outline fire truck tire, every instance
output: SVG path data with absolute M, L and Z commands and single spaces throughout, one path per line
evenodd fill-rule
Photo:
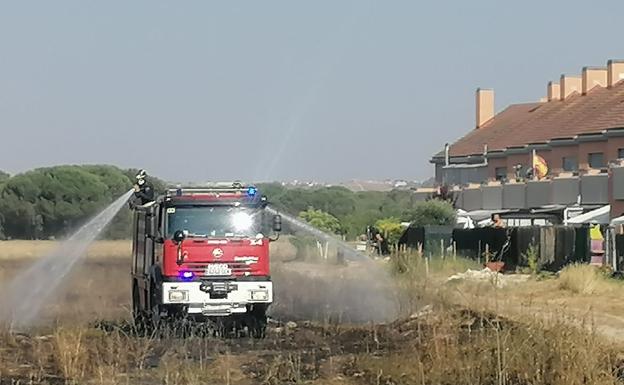
M 226 338 L 232 336 L 232 334 L 236 332 L 237 328 L 237 324 L 236 320 L 232 317 L 219 317 L 215 319 L 214 330 L 214 336 L 220 338 Z
M 261 339 L 265 337 L 266 335 L 267 320 L 266 311 L 267 310 L 266 306 L 260 305 L 255 305 L 250 308 L 246 318 L 246 324 L 248 331 L 249 335 L 253 338 Z
M 160 292 L 158 287 L 152 278 L 150 281 L 150 289 L 149 293 L 150 297 L 149 304 L 149 320 L 150 326 L 154 329 L 158 329 L 161 325 L 162 321 L 161 316 Z
M 159 266 L 155 265 L 152 265 L 149 270 L 149 283 L 148 302 L 146 305 L 148 317 L 146 317 L 150 327 L 154 330 L 160 328 L 162 321 L 161 313 L 162 309 L 161 291 L 162 274 Z
M 142 309 L 140 301 L 140 292 L 136 281 L 133 281 L 132 290 L 132 314 L 135 328 L 139 334 L 145 332 L 146 320 L 146 315 L 144 310 Z

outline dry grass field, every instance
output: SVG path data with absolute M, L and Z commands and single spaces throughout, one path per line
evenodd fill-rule
M 90 249 L 87 258 L 79 263 L 59 290 L 57 300 L 50 304 L 43 312 L 42 316 L 44 323 L 84 323 L 98 319 L 123 318 L 129 316 L 130 261 L 131 245 L 129 241 L 98 241 Z M 48 241 L 6 241 L 0 243 L 0 283 L 6 285 L 21 271 L 25 269 L 39 257 L 44 255 L 56 246 L 56 242 Z
M 453 305 L 452 293 L 461 290 L 464 300 L 474 293 L 494 293 L 490 287 L 465 284 L 450 286 L 443 284 L 443 277 L 471 266 L 469 261 L 448 261 L 429 264 L 425 273 L 421 263 L 399 277 L 390 275 L 383 264 L 313 264 L 308 261 L 276 262 L 273 269 L 277 300 L 273 307 L 273 318 L 266 339 L 217 338 L 203 328 L 181 329 L 175 327 L 148 335 L 138 334 L 129 321 L 129 242 L 97 242 L 73 273 L 56 301 L 48 306 L 38 328 L 18 332 L 0 331 L 0 384 L 209 384 L 270 385 L 303 384 L 331 385 L 346 384 L 613 384 L 622 383 L 624 364 L 619 348 L 601 341 L 595 328 L 589 326 L 586 331 L 560 318 L 546 321 L 536 316 L 520 323 L 488 311 L 475 311 Z M 39 255 L 54 246 L 51 242 L 13 242 L 0 242 L 0 283 L 5 284 Z M 277 244 L 276 261 L 289 261 L 294 249 L 286 242 Z M 554 280 L 549 285 L 562 292 L 572 292 L 559 286 L 565 281 Z M 399 315 L 399 321 L 384 322 L 389 314 Z M 496 294 L 520 292 L 516 289 L 502 289 Z
M 563 320 L 569 324 L 579 326 L 594 333 L 603 340 L 624 346 L 624 303 L 621 299 L 624 292 L 624 282 L 609 277 L 597 268 L 587 265 L 571 265 L 562 270 L 558 275 L 533 277 L 524 282 L 497 288 L 492 282 L 459 282 L 449 285 L 444 285 L 443 290 L 438 291 L 438 295 L 445 295 L 445 301 L 468 307 L 477 311 L 489 311 L 530 324 L 535 319 L 548 323 L 557 323 Z
M 37 258 L 44 255 L 59 243 L 55 241 L 37 241 L 13 240 L 11 241 L 0 241 L 0 260 L 16 260 Z M 93 258 L 130 258 L 131 250 L 131 241 L 123 240 L 117 240 L 113 241 L 98 241 L 93 244 L 89 251 L 88 257 Z

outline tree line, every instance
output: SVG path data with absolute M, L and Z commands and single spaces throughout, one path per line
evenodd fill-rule
M 69 165 L 41 168 L 12 176 L 0 170 L 0 239 L 44 239 L 64 237 L 74 230 L 131 188 L 138 169 L 123 169 L 108 165 Z M 364 233 L 367 226 L 376 226 L 394 236 L 401 231 L 400 222 L 415 222 L 420 225 L 451 223 L 454 219 L 454 211 L 451 204 L 438 200 L 423 203 L 416 200 L 413 193 L 403 190 L 384 192 L 371 191 L 355 192 L 342 187 L 325 187 L 310 189 L 285 187 L 278 183 L 258 185 L 262 194 L 267 196 L 273 207 L 307 221 L 323 230 L 342 235 L 348 239 L 354 239 Z M 103 236 L 112 239 L 127 238 L 131 236 L 131 211 L 125 208 L 115 218 Z M 157 193 L 165 191 L 166 183 L 156 177 L 149 177 Z
M 79 166 L 69 165 L 37 169 L 13 176 L 0 171 L 0 239 L 46 239 L 64 237 L 74 230 L 131 188 L 137 169 L 123 170 L 114 166 L 102 165 L 89 165 Z M 107 238 L 128 238 L 131 221 L 130 210 L 122 210 L 113 221 L 104 235 Z M 156 183 L 162 185 L 162 181 L 156 180 Z
M 355 239 L 365 233 L 367 226 L 374 226 L 389 237 L 389 241 L 396 241 L 403 231 L 402 222 L 408 222 L 418 226 L 437 225 L 448 225 L 453 223 L 455 219 L 455 211 L 451 203 L 443 199 L 432 199 L 425 201 L 418 200 L 410 190 L 394 190 L 386 192 L 372 191 L 362 191 L 354 192 L 343 187 L 325 187 L 309 189 L 301 188 L 288 188 L 276 183 L 260 185 L 260 190 L 267 196 L 271 204 L 278 209 L 298 217 L 322 230 L 341 235 L 350 240 Z

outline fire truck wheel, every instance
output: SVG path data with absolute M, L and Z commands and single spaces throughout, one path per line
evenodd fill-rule
M 161 316 L 161 307 L 159 299 L 160 298 L 158 289 L 152 280 L 150 283 L 150 296 L 149 323 L 153 330 L 158 329 L 161 325 L 162 321 Z
M 253 338 L 264 338 L 266 335 L 267 320 L 266 311 L 266 307 L 260 305 L 258 306 L 254 306 L 250 308 L 247 314 L 246 320 L 246 324 L 249 334 Z
M 231 317 L 218 317 L 215 321 L 214 337 L 223 338 L 231 337 L 234 332 L 235 334 L 236 328 L 236 321 Z
M 136 283 L 133 283 L 132 296 L 132 313 L 134 324 L 136 331 L 140 334 L 145 331 L 145 323 L 146 321 L 145 316 L 145 312 L 141 309 L 140 300 L 140 296 L 138 287 Z

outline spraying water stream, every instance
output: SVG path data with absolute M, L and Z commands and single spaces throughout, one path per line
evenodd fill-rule
M 291 225 L 296 228 L 329 243 L 334 245 L 343 252 L 346 259 L 348 259 L 363 262 L 371 262 L 371 259 L 366 255 L 358 251 L 345 242 L 314 227 L 305 222 L 287 214 L 280 212 L 279 215 Z M 278 211 L 268 206 L 266 210 L 274 215 L 278 213 Z
M 39 260 L 2 287 L 3 296 L 0 302 L 0 323 L 10 324 L 12 328 L 22 328 L 30 326 L 35 322 L 44 306 L 53 300 L 53 296 L 77 262 L 86 256 L 87 250 L 92 243 L 127 202 L 132 193 L 131 189 L 84 225 L 54 250 Z
M 399 311 L 394 282 L 385 268 L 365 254 L 355 249 L 347 243 L 308 224 L 292 216 L 280 212 L 282 219 L 296 229 L 334 246 L 349 263 L 345 267 L 323 263 L 283 263 L 272 270 L 277 292 L 272 312 L 276 317 L 326 321 L 363 323 L 370 322 L 385 322 L 397 319 Z M 266 207 L 267 211 L 272 214 L 279 214 L 274 208 Z

